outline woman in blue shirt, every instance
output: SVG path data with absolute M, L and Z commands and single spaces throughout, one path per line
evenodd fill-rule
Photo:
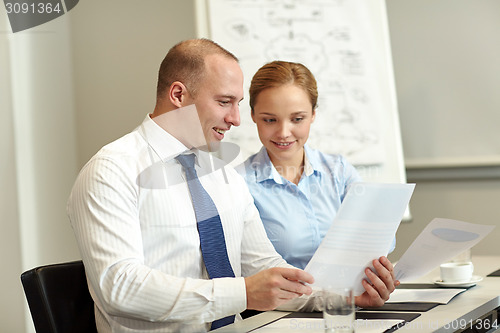
M 261 67 L 253 77 L 250 88 L 250 102 L 252 119 L 256 123 L 260 140 L 264 146 L 259 152 L 246 160 L 243 167 L 239 170 L 243 175 L 253 196 L 268 236 L 279 253 L 291 264 L 304 269 L 327 232 L 351 184 L 361 179 L 355 168 L 339 155 L 329 155 L 309 148 L 306 144 L 309 135 L 310 127 L 314 120 L 318 96 L 316 80 L 310 71 L 302 64 L 280 61 L 275 61 Z M 356 305 L 363 307 L 381 306 L 399 283 L 394 277 L 393 265 L 385 256 L 372 261 L 375 271 L 366 268 L 365 273 L 370 282 L 365 279 L 362 283 L 366 291 L 355 299 Z
M 254 198 L 269 238 L 286 261 L 295 266 L 304 269 L 325 236 L 351 184 L 362 180 L 355 168 L 343 156 L 326 154 L 310 148 L 306 145 L 311 125 L 314 122 L 318 96 L 316 80 L 311 72 L 303 64 L 280 61 L 275 61 L 261 67 L 252 78 L 250 89 L 251 116 L 257 126 L 259 137 L 263 145 L 262 149 L 245 161 L 244 177 Z

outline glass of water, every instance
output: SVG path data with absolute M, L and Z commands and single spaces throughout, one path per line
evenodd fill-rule
M 324 288 L 322 292 L 324 304 L 323 313 L 324 329 L 325 333 L 354 333 L 355 315 L 354 296 L 352 288 Z
M 451 259 L 450 262 L 461 263 L 471 263 L 472 261 L 471 250 L 470 248 Z

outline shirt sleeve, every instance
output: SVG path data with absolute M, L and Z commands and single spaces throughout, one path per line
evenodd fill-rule
M 139 188 L 135 184 L 135 180 L 127 175 L 132 174 L 110 159 L 98 158 L 88 163 L 79 175 L 70 196 L 67 207 L 68 213 L 86 269 L 89 286 L 97 304 L 108 314 L 150 321 L 188 321 L 192 324 L 201 324 L 243 311 L 246 307 L 246 296 L 244 278 L 203 279 L 173 276 L 148 266 L 145 262 L 138 209 Z
M 251 276 L 265 269 L 276 267 L 281 267 L 296 268 L 288 264 L 276 251 L 268 237 L 262 222 L 259 212 L 254 203 L 254 200 L 243 177 L 237 175 L 240 182 L 241 194 L 242 200 L 246 203 L 246 207 L 244 211 L 244 226 L 241 250 L 241 254 L 242 276 Z
M 313 287 L 313 291 L 311 295 L 303 295 L 294 299 L 293 299 L 286 303 L 278 307 L 276 310 L 283 311 L 313 312 L 318 311 L 322 311 L 324 307 L 324 300 L 322 297 L 322 290 L 319 288 Z
M 242 275 L 247 276 L 255 274 L 264 269 L 273 267 L 298 268 L 287 263 L 276 251 L 268 238 L 261 220 L 258 211 L 253 202 L 250 192 L 248 192 L 247 201 L 248 199 L 248 206 L 246 211 L 245 226 L 242 248 Z M 301 311 L 305 312 L 318 311 L 322 311 L 323 304 L 323 300 L 321 296 L 321 289 L 313 288 L 313 292 L 310 296 L 304 295 L 294 299 L 278 307 L 277 310 L 286 311 Z
M 359 182 L 363 181 L 362 178 L 356 169 L 352 164 L 348 162 L 346 158 L 342 157 L 341 156 L 341 160 L 343 167 L 343 178 L 346 187 L 350 186 L 352 183 Z

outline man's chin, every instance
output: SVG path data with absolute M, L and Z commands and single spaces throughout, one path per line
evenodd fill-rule
M 222 141 L 218 141 L 214 140 L 214 141 L 207 142 L 207 144 L 202 146 L 196 147 L 200 150 L 202 150 L 208 152 L 216 152 L 220 150 L 221 142 Z

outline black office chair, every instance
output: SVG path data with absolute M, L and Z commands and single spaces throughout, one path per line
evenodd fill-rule
M 32 317 L 36 331 L 46 333 L 62 333 L 97 332 L 94 314 L 94 303 L 89 293 L 85 273 L 83 261 L 74 261 L 37 267 L 23 273 L 21 279 Z

